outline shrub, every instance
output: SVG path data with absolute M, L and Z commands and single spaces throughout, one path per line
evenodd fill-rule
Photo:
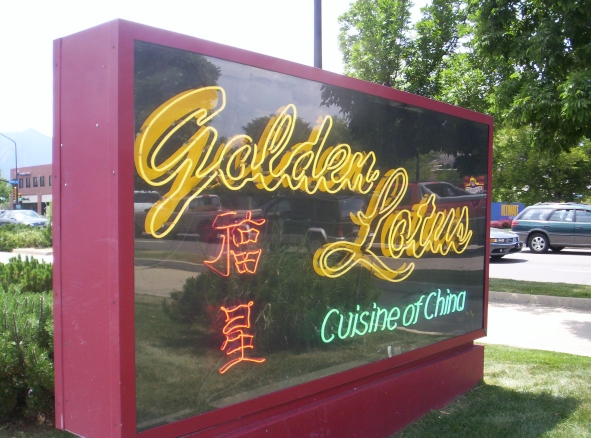
M 490 226 L 493 228 L 506 229 L 510 229 L 511 227 L 512 220 L 510 220 L 504 219 L 506 220 L 498 221 L 492 221 L 490 222 Z
M 11 258 L 7 264 L 0 264 L 0 288 L 7 292 L 14 293 L 35 293 L 44 292 L 52 290 L 52 265 L 44 262 L 40 262 L 36 259 L 26 257 L 23 261 L 20 256 Z
M 31 416 L 51 412 L 53 405 L 53 338 L 52 293 L 30 294 L 12 294 L 0 291 L 0 416 L 13 416 L 20 415 Z
M 46 208 L 45 217 L 49 220 L 48 224 L 43 230 L 43 234 L 47 242 L 49 242 L 50 243 L 46 246 L 51 248 L 52 244 L 52 219 L 53 215 L 52 213 L 53 209 L 52 207 L 52 203 L 49 203 Z
M 9 252 L 16 248 L 44 248 L 51 247 L 52 244 L 50 235 L 43 229 L 22 224 L 8 224 L 0 227 L 0 251 L 4 251 Z
M 331 306 L 344 311 L 354 311 L 356 305 L 367 306 L 378 297 L 378 292 L 373 285 L 372 273 L 365 269 L 352 269 L 343 276 L 333 279 L 318 275 L 314 270 L 310 256 L 303 245 L 300 249 L 280 247 L 269 254 L 269 247 L 262 248 L 265 256 L 260 261 L 257 272 L 251 275 L 224 277 L 210 270 L 187 280 L 181 291 L 172 292 L 170 302 L 164 300 L 164 309 L 173 319 L 202 328 L 213 344 L 219 345 L 222 340 L 222 329 L 225 322 L 221 306 L 228 307 L 254 300 L 250 321 L 257 329 L 257 348 L 272 350 L 286 348 L 303 348 L 320 344 L 318 335 L 322 318 Z
M 503 228 L 501 222 L 499 221 L 491 221 L 490 223 L 490 227 L 493 228 L 499 228 L 499 229 Z

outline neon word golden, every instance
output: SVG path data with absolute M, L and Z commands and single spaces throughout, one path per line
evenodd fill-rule
M 178 94 L 157 108 L 143 124 L 135 143 L 135 163 L 139 176 L 155 187 L 172 183 L 168 193 L 148 211 L 145 223 L 146 232 L 158 238 L 164 237 L 172 230 L 190 202 L 214 182 L 232 190 L 239 190 L 250 182 L 260 189 L 270 191 L 287 188 L 312 194 L 317 192 L 336 193 L 344 189 L 364 194 L 371 194 L 371 200 L 366 212 L 351 213 L 351 218 L 361 228 L 354 242 L 343 241 L 325 245 L 314 254 L 314 268 L 319 275 L 338 277 L 357 265 L 372 271 L 377 277 L 393 282 L 402 281 L 410 275 L 414 268 L 413 262 L 394 267 L 389 266 L 388 259 L 396 259 L 404 254 L 419 259 L 426 251 L 445 255 L 450 251 L 461 253 L 466 249 L 472 235 L 467 207 L 438 211 L 433 194 L 408 210 L 398 208 L 408 186 L 408 176 L 403 168 L 389 170 L 380 179 L 380 170 L 374 169 L 376 158 L 373 152 L 353 152 L 348 144 L 326 145 L 332 126 L 331 116 L 319 117 L 307 141 L 290 146 L 298 109 L 292 104 L 280 108 L 270 120 L 257 144 L 248 135 L 237 135 L 216 146 L 218 135 L 217 129 L 205 125 L 224 109 L 226 103 L 225 90 L 220 87 L 206 87 Z M 170 156 L 162 156 L 164 147 L 178 131 L 189 123 L 196 123 L 196 132 Z M 171 222 L 176 207 L 182 202 L 178 213 Z
M 199 89 L 186 91 L 172 98 L 154 111 L 143 124 L 135 143 L 135 163 L 138 173 L 145 181 L 154 186 L 162 186 L 172 181 L 172 187 L 163 199 L 155 204 L 148 213 L 145 224 L 147 232 L 155 237 L 163 237 L 170 232 L 193 198 L 202 193 L 215 180 L 231 190 L 238 190 L 251 181 L 260 189 L 274 191 L 281 187 L 305 191 L 311 194 L 319 191 L 333 193 L 346 189 L 362 193 L 368 193 L 379 176 L 379 171 L 373 169 L 376 161 L 375 153 L 352 152 L 350 145 L 343 144 L 325 148 L 325 143 L 332 126 L 332 118 L 328 116 L 319 119 L 307 141 L 289 147 L 297 116 L 296 107 L 291 104 L 281 108 L 269 122 L 257 144 L 248 135 L 237 135 L 216 147 L 217 129 L 205 125 L 225 108 L 225 91 L 220 87 L 206 87 Z M 196 123 L 198 128 L 195 134 L 169 157 L 161 157 L 162 149 L 178 130 L 190 122 Z M 173 213 L 176 206 L 191 192 L 191 196 L 185 200 L 176 218 L 161 230 Z
M 465 307 L 466 290 L 455 294 L 448 289 L 444 295 L 439 288 L 437 292 L 421 295 L 417 301 L 408 305 L 402 311 L 398 306 L 390 309 L 382 309 L 374 302 L 371 309 L 362 311 L 358 305 L 355 312 L 348 312 L 348 316 L 336 309 L 331 309 L 324 317 L 320 333 L 323 343 L 329 343 L 338 338 L 342 340 L 385 330 L 394 331 L 401 324 L 406 327 L 416 324 L 421 316 L 428 320 L 455 312 L 463 311 Z

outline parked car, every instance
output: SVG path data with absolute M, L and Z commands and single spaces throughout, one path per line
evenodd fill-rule
M 484 245 L 486 237 L 486 192 L 476 193 L 470 193 L 448 182 L 442 181 L 428 181 L 430 182 L 412 183 L 408 183 L 408 188 L 400 204 L 400 208 L 412 209 L 412 206 L 418 203 L 427 196 L 435 195 L 435 202 L 439 210 L 467 207 L 469 211 L 470 224 L 470 228 L 474 233 L 472 240 L 472 244 Z
M 351 222 L 350 213 L 355 213 L 366 210 L 366 202 L 364 198 L 359 196 L 318 196 L 289 196 L 279 197 L 264 205 L 261 209 L 261 214 L 267 220 L 266 229 L 273 230 L 281 226 L 281 242 L 287 244 L 301 244 L 305 238 L 309 247 L 309 251 L 313 253 L 324 244 L 341 240 L 354 240 L 359 231 L 359 226 Z
M 193 235 L 197 235 L 201 241 L 208 242 L 214 241 L 217 237 L 217 232 L 212 228 L 212 224 L 217 216 L 223 211 L 219 197 L 216 195 L 205 194 L 197 196 L 191 200 L 188 206 L 178 220 L 172 231 L 168 235 L 169 238 L 175 238 L 178 234 Z M 159 194 L 157 199 L 152 198 L 153 203 L 146 202 L 143 206 L 147 207 L 143 211 L 136 209 L 135 216 L 135 237 L 141 237 L 144 230 L 147 213 L 154 203 L 160 199 Z M 177 206 L 175 211 L 164 225 L 167 228 L 177 217 L 178 213 L 188 198 L 184 198 Z M 141 193 L 155 193 L 153 192 L 138 192 Z
M 161 199 L 161 195 L 155 191 L 134 191 L 134 212 L 137 213 L 141 212 L 145 212 L 151 208 L 155 203 Z
M 207 242 L 211 242 L 215 241 L 217 237 L 217 232 L 211 227 L 218 214 L 222 213 L 222 208 L 220 198 L 216 195 L 203 194 L 196 197 L 190 202 L 188 207 L 183 213 L 176 225 L 172 233 L 177 234 L 198 234 L 200 241 Z M 177 207 L 178 210 L 184 203 L 184 199 Z M 174 215 L 171 220 L 175 217 Z
M 575 203 L 538 203 L 523 210 L 512 222 L 511 230 L 519 235 L 520 240 L 524 241 L 533 253 L 545 253 L 550 249 L 554 251 L 559 251 L 566 247 L 591 247 L 591 205 Z
M 521 242 L 518 235 L 510 231 L 496 228 L 490 228 L 490 258 L 497 259 L 504 257 L 505 255 L 522 251 L 523 246 L 523 242 Z
M 144 224 L 147 213 L 152 206 L 161 199 L 161 195 L 155 191 L 134 191 L 134 234 L 136 238 L 141 237 L 144 229 Z
M 17 224 L 22 224 L 29 225 L 35 227 L 44 227 L 48 225 L 49 221 L 44 217 L 40 215 L 36 212 L 31 210 L 5 210 L 0 217 L 0 225 L 4 225 L 12 223 Z

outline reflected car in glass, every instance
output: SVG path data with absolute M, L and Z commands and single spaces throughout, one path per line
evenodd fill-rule
M 324 244 L 344 240 L 354 240 L 359 231 L 359 226 L 353 223 L 350 216 L 366 209 L 366 200 L 360 196 L 339 196 L 335 197 L 321 196 L 287 196 L 274 199 L 262 207 L 262 216 L 266 219 L 268 232 L 280 232 L 282 243 L 298 245 L 307 241 L 309 251 L 313 253 Z
M 47 226 L 49 222 L 48 219 L 40 215 L 36 212 L 31 210 L 6 210 L 0 217 L 0 225 L 13 224 L 23 224 L 35 227 L 43 227 Z
M 572 203 L 538 203 L 523 210 L 512 222 L 512 230 L 519 235 L 520 240 L 524 241 L 533 253 L 544 253 L 550 250 L 557 252 L 567 247 L 591 247 L 591 205 Z
M 519 236 L 517 234 L 510 231 L 496 228 L 490 228 L 490 258 L 497 259 L 504 257 L 505 255 L 523 251 L 522 250 L 524 243 L 519 240 Z

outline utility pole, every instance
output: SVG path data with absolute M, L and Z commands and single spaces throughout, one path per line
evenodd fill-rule
M 15 196 L 13 205 L 13 209 L 17 209 L 16 208 L 18 204 L 18 191 L 19 185 L 18 180 L 19 182 L 18 175 L 18 170 L 17 151 L 17 147 L 16 142 L 12 139 L 1 133 L 0 134 L 0 135 L 13 142 L 15 151 L 15 180 L 17 181 L 16 185 Z
M 322 0 L 314 0 L 314 67 L 322 69 Z

